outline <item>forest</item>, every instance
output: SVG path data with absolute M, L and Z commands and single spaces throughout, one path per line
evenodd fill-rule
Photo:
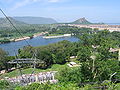
M 2 80 L 0 82 L 0 88 L 4 90 L 8 90 L 8 88 L 11 88 L 11 90 L 97 90 L 95 89 L 102 90 L 106 90 L 104 89 L 111 90 L 119 90 L 120 88 L 120 60 L 118 60 L 118 51 L 111 51 L 111 49 L 119 49 L 120 47 L 120 32 L 110 32 L 107 30 L 103 30 L 101 31 L 97 29 L 83 28 L 74 27 L 68 26 L 59 26 L 49 29 L 42 29 L 44 30 L 48 30 L 49 34 L 65 34 L 67 33 L 72 34 L 76 37 L 79 38 L 79 42 L 74 42 L 66 41 L 66 40 L 51 44 L 44 46 L 34 47 L 30 46 L 26 46 L 18 50 L 19 54 L 16 56 L 19 58 L 32 58 L 33 56 L 34 51 L 38 60 L 36 66 L 34 66 L 38 69 L 42 69 L 45 70 L 52 67 L 54 64 L 64 65 L 72 60 L 70 58 L 71 56 L 75 56 L 77 57 L 73 60 L 76 62 L 81 65 L 78 67 L 71 68 L 66 66 L 67 67 L 60 68 L 56 76 L 57 80 L 58 78 L 58 83 L 54 84 L 50 84 L 49 82 L 45 84 L 34 83 L 26 86 L 14 85 L 6 81 Z M 9 75 L 9 69 L 16 66 L 15 64 L 11 65 L 10 66 L 7 62 L 12 60 L 16 58 L 15 56 L 8 56 L 8 53 L 1 49 L 0 50 L 0 70 L 4 70 L 4 68 Z M 21 68 L 26 69 L 26 68 L 30 68 L 32 66 L 29 64 L 21 64 Z M 44 63 L 41 64 L 41 59 Z M 31 32 L 34 32 L 34 30 L 31 30 Z M 36 30 L 35 30 L 36 33 L 38 31 Z

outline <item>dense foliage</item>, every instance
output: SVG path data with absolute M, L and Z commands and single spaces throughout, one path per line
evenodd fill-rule
M 8 63 L 7 56 L 8 54 L 3 50 L 0 48 L 0 70 L 5 69 L 7 70 L 8 68 L 8 66 L 7 61 Z

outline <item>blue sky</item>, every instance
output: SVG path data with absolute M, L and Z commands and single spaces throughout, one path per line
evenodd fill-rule
M 8 16 L 30 16 L 47 17 L 54 18 L 56 20 L 60 22 L 69 22 L 73 21 L 82 17 L 86 17 L 89 21 L 93 22 L 97 22 L 114 23 L 120 23 L 120 0 L 0 0 L 0 7 L 5 11 Z M 1 13 L 0 12 L 0 17 L 4 16 Z

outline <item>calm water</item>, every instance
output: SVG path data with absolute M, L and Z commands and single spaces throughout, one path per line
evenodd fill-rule
M 39 37 L 38 37 L 31 39 L 27 40 L 30 44 L 30 45 L 34 46 L 38 46 L 47 45 L 51 43 L 54 43 L 59 41 L 66 40 L 73 42 L 76 42 L 80 39 L 73 37 L 66 37 L 60 38 L 46 39 L 42 38 L 42 36 Z M 11 56 L 15 55 L 14 50 L 17 54 L 18 49 L 24 47 L 22 46 L 26 46 L 27 45 L 25 41 L 21 41 L 17 42 L 13 42 L 4 44 L 0 44 L 0 48 L 1 48 L 8 52 L 10 56 Z

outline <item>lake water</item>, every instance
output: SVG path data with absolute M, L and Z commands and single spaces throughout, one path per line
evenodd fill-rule
M 42 38 L 42 36 L 38 36 L 40 37 L 36 37 L 32 39 L 28 39 L 27 41 L 29 42 L 31 46 L 39 46 L 46 45 L 57 42 L 64 40 L 67 40 L 73 42 L 77 42 L 79 39 L 75 37 L 64 37 L 60 38 L 46 39 Z M 16 52 L 17 54 L 18 49 L 24 47 L 22 46 L 26 46 L 27 45 L 25 41 L 21 41 L 17 42 L 13 42 L 4 44 L 0 44 L 0 48 L 1 48 L 9 53 L 10 56 L 14 56 L 15 54 Z

